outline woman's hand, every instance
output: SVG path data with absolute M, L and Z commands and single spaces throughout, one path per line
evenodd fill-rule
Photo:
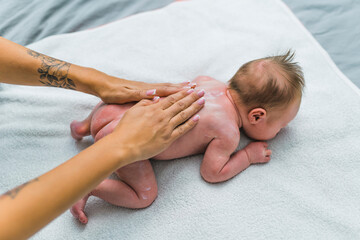
M 157 97 L 155 101 L 147 100 L 142 100 L 127 111 L 111 135 L 117 145 L 131 153 L 131 162 L 150 158 L 160 153 L 170 146 L 171 143 L 194 127 L 199 119 L 199 115 L 192 116 L 204 106 L 204 98 L 200 98 L 204 95 L 204 90 L 198 91 L 190 89 L 179 92 L 168 97 L 160 102 Z
M 191 88 L 190 82 L 178 83 L 179 84 L 165 83 L 160 83 L 154 84 L 127 80 L 111 76 L 93 69 L 87 69 L 88 73 L 82 77 L 84 83 L 87 78 L 88 92 L 101 98 L 102 101 L 109 104 L 112 103 L 125 103 L 130 102 L 139 101 L 143 99 L 151 99 L 155 96 L 159 96 L 164 97 L 173 94 L 182 90 L 185 88 Z
M 188 86 L 189 82 L 181 83 L 177 84 L 165 83 L 154 84 L 148 83 L 143 82 L 131 81 L 110 76 L 106 78 L 105 84 L 98 88 L 98 96 L 106 103 L 123 103 L 135 101 L 139 101 L 143 99 L 151 99 L 155 96 L 159 96 L 164 97 L 173 94 L 182 90 Z
M 149 158 L 159 153 L 168 147 L 171 143 L 194 127 L 199 119 L 198 115 L 191 117 L 204 106 L 204 99 L 198 99 L 204 95 L 203 91 L 196 92 L 192 89 L 179 92 L 161 101 L 156 97 L 154 101 L 148 100 L 143 100 L 127 111 L 114 131 L 63 164 L 31 181 L 0 196 L 0 239 L 27 239 L 33 234 L 67 209 L 79 199 L 90 191 L 113 172 L 120 167 L 136 161 Z
M 1 37 L 0 38 L 0 82 L 12 84 L 40 86 L 49 86 L 75 90 L 94 95 L 99 97 L 106 103 L 123 103 L 135 101 L 139 101 L 142 99 L 150 99 L 155 96 L 167 96 L 181 90 L 188 85 L 188 83 L 172 84 L 168 83 L 154 84 L 132 81 L 114 77 L 92 68 L 84 67 L 69 63 L 26 48 Z

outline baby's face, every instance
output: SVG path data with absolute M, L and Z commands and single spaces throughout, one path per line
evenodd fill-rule
M 294 102 L 289 104 L 289 105 L 285 110 L 279 111 L 274 111 L 270 113 L 270 118 L 265 119 L 263 122 L 256 124 L 256 126 L 252 126 L 248 127 L 244 126 L 244 130 L 247 135 L 252 138 L 256 140 L 268 140 L 273 138 L 279 133 L 281 129 L 287 126 L 289 122 L 293 120 L 297 114 L 300 106 L 300 100 L 295 100 Z

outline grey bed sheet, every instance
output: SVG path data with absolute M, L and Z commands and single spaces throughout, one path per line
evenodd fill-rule
M 108 0 L 104 1 L 96 0 L 7 0 L 0 0 L 0 35 L 6 38 L 22 45 L 26 45 L 34 42 L 51 35 L 73 32 L 95 27 L 141 12 L 155 9 L 163 7 L 174 1 L 172 0 Z
M 290 0 L 283 0 L 329 54 L 341 71 L 356 85 L 360 88 L 360 23 L 360 0 L 314 0 L 310 1 Z
M 78 31 L 98 26 L 139 12 L 151 10 L 165 6 L 174 0 L 108 0 L 104 1 L 92 0 L 35 0 L 31 1 L 25 0 L 0 0 L 0 35 L 22 45 L 26 45 L 51 35 Z M 359 23 L 360 9 L 360 0 L 314 0 L 310 1 L 288 0 L 283 0 L 290 8 L 305 26 L 325 49 L 343 73 L 360 88 L 360 27 Z

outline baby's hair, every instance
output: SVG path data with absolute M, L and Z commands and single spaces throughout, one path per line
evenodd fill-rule
M 302 93 L 305 83 L 303 73 L 301 68 L 297 62 L 293 62 L 295 52 L 289 50 L 283 55 L 271 56 L 251 61 L 244 64 L 229 81 L 229 87 L 237 92 L 239 95 L 240 100 L 249 110 L 254 108 L 261 107 L 269 111 L 275 109 L 283 109 L 291 102 L 297 98 L 301 99 Z

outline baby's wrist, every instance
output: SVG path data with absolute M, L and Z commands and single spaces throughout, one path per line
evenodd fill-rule
M 247 147 L 244 148 L 245 156 L 250 166 L 252 163 L 249 152 L 248 151 Z

